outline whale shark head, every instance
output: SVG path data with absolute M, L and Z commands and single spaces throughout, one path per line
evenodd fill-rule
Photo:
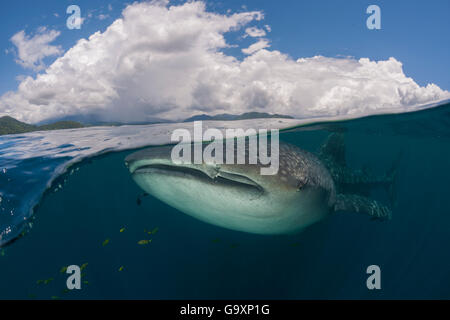
M 260 234 L 279 234 L 296 232 L 325 217 L 331 210 L 335 197 L 334 183 L 328 171 L 315 156 L 292 145 L 280 143 L 279 150 L 279 169 L 276 175 L 261 175 L 262 164 L 237 164 L 193 163 L 193 161 L 185 163 L 175 163 L 171 157 L 172 146 L 152 147 L 131 154 L 124 160 L 134 180 L 143 190 L 171 206 L 185 213 L 208 223 L 235 230 Z

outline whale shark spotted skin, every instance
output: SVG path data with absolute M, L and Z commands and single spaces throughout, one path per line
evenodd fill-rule
M 279 142 L 279 169 L 276 175 L 260 175 L 261 164 L 231 164 L 195 163 L 176 164 L 171 161 L 172 146 L 153 147 L 136 152 L 128 156 L 125 160 L 133 179 L 143 190 L 171 206 L 199 220 L 229 229 L 258 234 L 280 234 L 295 233 L 337 211 L 355 211 L 368 214 L 374 217 L 381 218 L 391 215 L 389 209 L 372 200 L 356 194 L 338 194 L 335 180 L 324 162 L 311 153 L 290 144 Z

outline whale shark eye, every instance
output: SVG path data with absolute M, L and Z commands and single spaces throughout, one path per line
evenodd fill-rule
M 297 192 L 301 191 L 307 184 L 308 182 L 308 178 L 305 177 L 303 180 L 299 180 L 297 183 Z

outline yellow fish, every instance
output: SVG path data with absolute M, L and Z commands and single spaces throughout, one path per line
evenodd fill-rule
M 146 245 L 150 243 L 151 242 L 152 242 L 151 238 L 150 240 L 141 240 L 137 243 L 140 245 Z
M 105 246 L 110 242 L 110 239 L 106 239 L 103 243 L 102 245 Z

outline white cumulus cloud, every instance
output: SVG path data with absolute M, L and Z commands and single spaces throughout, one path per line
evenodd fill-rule
M 167 1 L 135 3 L 127 6 L 119 19 L 115 20 L 104 32 L 96 32 L 87 39 L 82 39 L 42 73 L 22 80 L 17 90 L 5 93 L 0 99 L 0 116 L 9 115 L 23 121 L 34 122 L 71 115 L 94 115 L 104 120 L 133 121 L 154 118 L 181 119 L 200 113 L 239 113 L 255 111 L 287 114 L 298 117 L 377 113 L 394 108 L 401 111 L 410 109 L 419 104 L 437 101 L 449 97 L 449 93 L 432 84 L 422 87 L 403 73 L 402 64 L 394 58 L 383 61 L 372 61 L 368 59 L 313 57 L 295 60 L 281 52 L 268 49 L 269 41 L 263 38 L 243 51 L 247 55 L 241 60 L 224 53 L 222 49 L 230 47 L 223 36 L 227 33 L 239 31 L 250 26 L 252 22 L 264 19 L 260 11 L 223 14 L 208 12 L 203 2 L 190 2 L 180 5 L 168 6 Z
M 248 29 L 247 27 L 245 31 L 246 35 L 246 36 L 255 37 L 264 37 L 266 34 L 265 30 L 257 28 L 258 27 L 249 27 Z
M 11 38 L 11 42 L 16 46 L 17 54 L 16 62 L 25 68 L 28 68 L 37 71 L 45 69 L 43 59 L 49 56 L 61 55 L 62 51 L 61 47 L 49 44 L 54 41 L 60 34 L 60 32 L 55 30 L 48 30 L 44 27 L 40 27 L 35 35 L 31 37 L 22 30 L 17 33 Z
M 267 39 L 260 39 L 258 42 L 254 43 L 247 48 L 243 49 L 242 48 L 242 52 L 248 55 L 250 55 L 262 49 L 270 47 L 269 42 Z

